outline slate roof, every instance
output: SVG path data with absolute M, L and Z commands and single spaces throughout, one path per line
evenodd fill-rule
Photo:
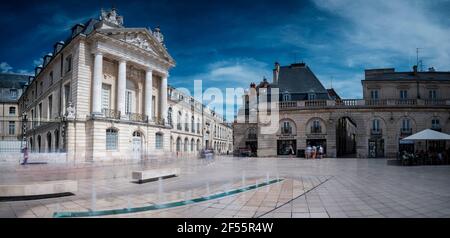
M 324 94 L 328 94 L 328 92 L 322 84 L 308 66 L 303 63 L 296 64 L 292 64 L 289 66 L 281 66 L 279 74 L 278 85 L 274 85 L 274 87 L 278 87 L 280 89 L 280 93 L 286 91 L 293 93 L 309 93 Z
M 372 70 L 365 70 L 365 80 L 385 81 L 386 80 L 406 80 L 404 81 L 413 80 L 436 80 L 441 81 L 441 80 L 445 81 L 450 80 L 450 72 L 438 72 L 434 71 L 420 72 L 413 73 L 415 72 L 395 72 L 395 69 L 374 69 Z
M 8 73 L 0 73 L 0 88 L 8 88 L 21 89 L 28 81 L 29 75 L 14 74 Z

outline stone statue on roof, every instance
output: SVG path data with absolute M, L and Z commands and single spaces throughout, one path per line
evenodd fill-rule
M 104 11 L 102 8 L 101 13 L 100 20 L 102 20 L 106 22 L 111 23 L 115 25 L 122 26 L 123 24 L 123 17 L 118 15 L 116 10 L 114 7 L 109 11 Z

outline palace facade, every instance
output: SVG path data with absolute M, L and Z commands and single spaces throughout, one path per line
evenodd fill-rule
M 400 140 L 419 131 L 429 128 L 450 134 L 450 72 L 438 72 L 431 68 L 425 72 L 418 71 L 416 66 L 409 72 L 396 72 L 394 68 L 365 70 L 365 79 L 361 81 L 363 92 L 363 99 L 341 99 L 335 90 L 325 88 L 306 64 L 300 63 L 284 66 L 275 63 L 272 84 L 265 80 L 257 85 L 252 83 L 248 92 L 243 98 L 243 106 L 239 111 L 237 119 L 233 125 L 235 138 L 234 143 L 235 148 L 245 148 L 250 149 L 259 156 L 272 156 L 287 155 L 291 146 L 299 156 L 303 156 L 307 145 L 322 145 L 328 157 L 353 157 L 362 158 L 395 157 L 399 151 L 408 150 L 425 150 L 425 143 L 421 142 L 413 143 L 405 143 Z M 261 134 L 261 127 L 266 126 L 257 120 L 251 120 L 252 111 L 260 114 L 258 106 L 254 103 L 249 102 L 254 94 L 258 95 L 263 90 L 270 92 L 272 88 L 277 88 L 279 101 L 275 106 L 279 113 L 278 132 L 270 134 Z M 433 142 L 428 145 L 440 149 L 450 146 L 444 142 Z
M 168 52 L 164 44 L 164 38 L 159 28 L 152 30 L 145 28 L 128 28 L 123 26 L 123 18 L 113 9 L 109 11 L 102 11 L 99 19 L 91 19 L 84 24 L 77 24 L 72 29 L 71 34 L 67 40 L 55 43 L 53 52 L 44 56 L 42 66 L 36 67 L 35 75 L 27 85 L 19 101 L 20 115 L 26 114 L 27 120 L 24 137 L 32 153 L 65 153 L 69 161 L 84 161 L 137 158 L 144 156 L 167 156 L 175 154 L 186 156 L 195 156 L 201 149 L 211 148 L 223 154 L 232 151 L 232 141 L 225 138 L 232 138 L 232 129 L 219 115 L 191 97 L 184 95 L 168 85 L 169 73 L 175 62 Z M 223 131 L 224 137 L 207 137 L 211 131 L 212 126 Z

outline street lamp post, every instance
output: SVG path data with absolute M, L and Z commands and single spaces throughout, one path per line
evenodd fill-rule
M 27 128 L 27 115 L 25 111 L 22 115 L 22 138 L 21 147 L 23 154 L 23 160 L 22 165 L 23 165 L 27 164 L 28 158 L 28 149 L 26 136 Z

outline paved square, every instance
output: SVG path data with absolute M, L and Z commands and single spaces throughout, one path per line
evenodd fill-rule
M 0 217 L 53 217 L 55 212 L 79 212 L 121 209 L 130 209 L 129 212 L 101 217 L 244 217 L 301 218 L 392 217 L 450 217 L 450 166 L 422 166 L 412 167 L 390 166 L 382 159 L 334 159 L 312 160 L 281 158 L 244 158 L 220 157 L 215 160 L 183 159 L 136 161 L 135 163 L 115 162 L 96 164 L 57 164 L 21 166 L 8 164 L 1 167 L 0 182 L 4 184 L 68 179 L 77 180 L 79 184 L 78 192 L 74 196 L 24 201 L 0 201 Z M 142 184 L 132 183 L 131 171 L 141 169 L 162 168 L 165 167 L 181 167 L 181 176 Z M 133 208 L 150 206 L 210 196 L 224 192 L 222 197 L 174 207 L 141 212 L 133 212 Z M 283 180 L 269 185 L 229 195 L 226 192 L 263 183 L 278 178 Z

